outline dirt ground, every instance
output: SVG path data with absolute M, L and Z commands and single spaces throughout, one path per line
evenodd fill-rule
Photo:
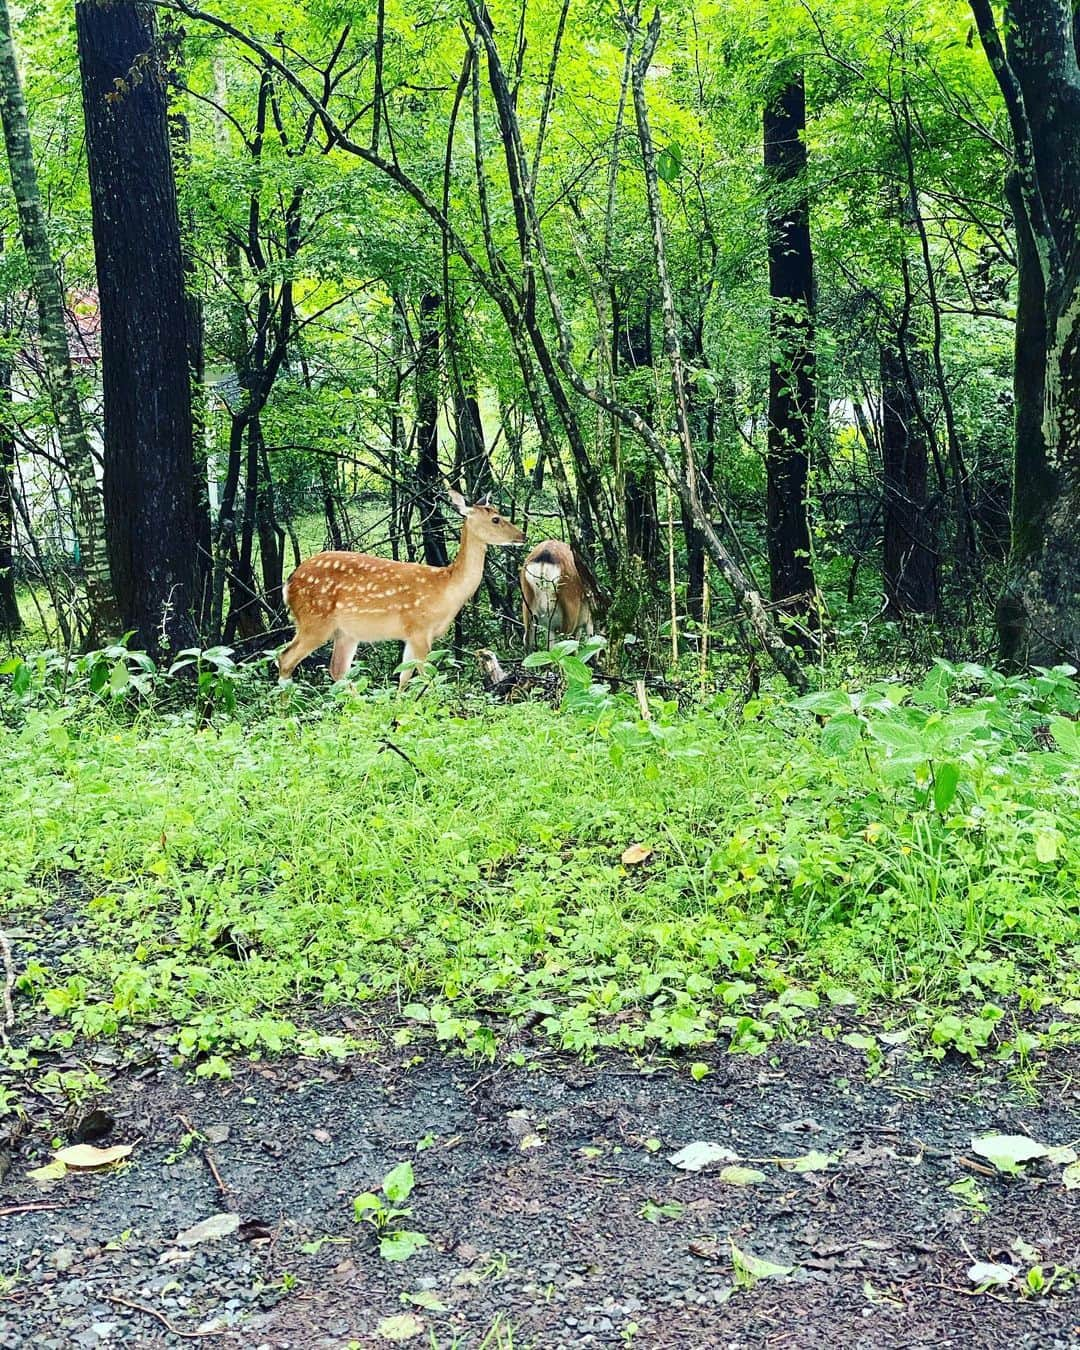
M 644 1067 L 618 1057 L 590 1066 L 532 1046 L 530 1068 L 481 1067 L 422 1045 L 335 1065 L 295 1059 L 236 1066 L 231 1082 L 194 1082 L 165 1064 L 120 1067 L 109 1050 L 84 1049 L 109 1088 L 70 1116 L 61 1142 L 68 1142 L 97 1104 L 116 1122 L 100 1144 L 133 1143 L 131 1158 L 115 1169 L 38 1183 L 25 1174 L 50 1159 L 57 1122 L 34 1127 L 35 1097 L 25 1096 L 32 1128 L 8 1150 L 0 1205 L 0 1347 L 212 1346 L 301 1350 L 385 1347 L 400 1336 L 415 1347 L 790 1347 L 1003 1347 L 1044 1350 L 1080 1344 L 1080 1283 L 1061 1272 L 1041 1295 L 1022 1292 L 1029 1267 L 1080 1269 L 1079 1192 L 1063 1188 L 1060 1168 L 1037 1163 L 1016 1178 L 982 1173 L 970 1137 L 992 1131 L 1028 1133 L 1046 1144 L 1075 1143 L 1080 1135 L 1080 1055 L 1061 1054 L 1025 1094 L 1001 1077 L 958 1065 L 927 1069 L 892 1051 L 887 1072 L 868 1082 L 861 1053 L 820 1039 L 757 1058 L 715 1055 L 708 1075 L 695 1083 L 684 1066 Z M 407 1225 L 429 1243 L 402 1263 L 381 1259 L 373 1231 L 353 1219 L 353 1199 L 407 1158 L 417 1178 Z M 732 1184 L 717 1165 L 686 1173 L 668 1161 L 675 1150 L 700 1139 L 720 1144 L 761 1175 L 753 1184 Z M 1010 1263 L 1020 1272 L 1012 1284 L 978 1293 L 967 1273 L 974 1261 Z M 183 1246 L 179 1234 L 218 1213 L 233 1232 Z M 980 1187 L 979 1211 L 947 1187 L 967 1177 Z M 777 1161 L 811 1154 L 823 1170 L 789 1171 Z M 757 1257 L 790 1270 L 755 1279 Z

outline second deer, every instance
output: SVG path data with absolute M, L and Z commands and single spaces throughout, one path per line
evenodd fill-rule
M 280 683 L 288 684 L 298 663 L 331 638 L 335 639 L 330 669 L 334 681 L 343 679 L 352 665 L 359 642 L 404 641 L 403 663 L 425 661 L 435 640 L 444 635 L 481 583 L 487 546 L 523 544 L 524 532 L 486 502 L 469 506 L 459 492 L 449 492 L 450 500 L 464 519 L 458 555 L 448 567 L 399 562 L 357 552 L 324 551 L 306 560 L 293 573 L 282 590 L 296 625 L 295 636 L 278 658 Z M 399 690 L 404 690 L 414 667 L 407 663 L 400 677 Z
M 518 576 L 523 598 L 523 618 L 526 650 L 531 649 L 535 644 L 537 626 L 546 634 L 547 647 L 551 646 L 556 636 L 574 637 L 583 627 L 590 637 L 594 631 L 592 614 L 585 587 L 572 551 L 566 543 L 551 539 L 538 544 L 526 558 Z

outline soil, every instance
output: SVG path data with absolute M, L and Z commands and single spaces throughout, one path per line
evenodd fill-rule
M 1016 1178 L 986 1173 L 971 1148 L 972 1134 L 1026 1132 L 1047 1145 L 1078 1141 L 1080 1054 L 1062 1051 L 1024 1093 L 999 1074 L 948 1064 L 929 1069 L 891 1049 L 884 1073 L 868 1081 L 861 1053 L 820 1039 L 756 1058 L 716 1055 L 700 1082 L 683 1065 L 649 1066 L 614 1057 L 590 1066 L 532 1045 L 524 1068 L 480 1066 L 417 1044 L 334 1065 L 296 1058 L 235 1065 L 230 1081 L 193 1080 L 162 1062 L 135 1067 L 92 1045 L 66 1053 L 68 1066 L 90 1062 L 108 1083 L 99 1101 L 84 1101 L 63 1130 L 39 1094 L 23 1089 L 31 1127 L 11 1147 L 0 1200 L 0 1347 L 209 1346 L 303 1350 L 386 1347 L 395 1331 L 412 1331 L 409 1346 L 467 1350 L 536 1347 L 844 1347 L 849 1350 L 951 1346 L 1046 1350 L 1080 1344 L 1080 1283 L 1060 1272 L 1042 1295 L 1022 1292 L 1029 1267 L 1080 1269 L 1079 1192 L 1064 1189 L 1060 1167 L 1035 1162 Z M 406 1225 L 429 1243 L 403 1263 L 382 1260 L 373 1230 L 354 1221 L 352 1200 L 405 1158 L 413 1162 L 416 1184 Z M 57 1132 L 66 1143 L 96 1105 L 115 1121 L 100 1144 L 133 1143 L 131 1158 L 107 1173 L 75 1173 L 43 1185 L 25 1174 L 49 1159 Z M 689 1174 L 669 1162 L 672 1152 L 695 1140 L 714 1140 L 765 1175 L 753 1185 L 733 1185 L 714 1166 Z M 1013 1284 L 979 1293 L 966 1273 L 974 1261 L 1008 1262 L 1020 1271 Z M 216 1213 L 239 1216 L 226 1235 L 184 1246 L 177 1235 Z M 733 1265 L 732 1249 L 791 1270 L 754 1280 Z M 777 1164 L 813 1151 L 833 1156 L 823 1171 L 795 1172 Z M 967 1177 L 978 1183 L 987 1212 L 979 1214 L 948 1186 Z

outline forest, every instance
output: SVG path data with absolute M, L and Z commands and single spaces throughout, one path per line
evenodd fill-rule
M 0 1346 L 221 1345 L 518 1350 L 529 1347 L 1067 1346 L 1080 1331 L 1080 1131 L 1080 12 L 1073 0 L 436 0 L 28 0 L 0 3 Z

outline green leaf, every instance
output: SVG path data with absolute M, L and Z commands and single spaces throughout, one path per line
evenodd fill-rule
M 824 1153 L 816 1150 L 811 1150 L 805 1154 L 794 1158 L 779 1160 L 779 1166 L 784 1170 L 802 1174 L 827 1170 L 829 1166 L 838 1161 L 837 1155 Z
M 1035 839 L 1035 852 L 1037 860 L 1042 863 L 1047 864 L 1054 862 L 1058 855 L 1058 831 L 1048 828 L 1043 828 L 1036 832 Z
M 847 712 L 834 715 L 828 722 L 821 732 L 821 745 L 825 752 L 836 755 L 848 755 L 861 739 L 863 724 L 855 714 Z
M 761 1279 L 780 1278 L 791 1274 L 795 1267 L 776 1263 L 739 1249 L 734 1242 L 731 1242 L 731 1255 L 736 1274 L 744 1283 L 753 1283 Z
M 1046 1156 L 1047 1150 L 1045 1146 L 1026 1136 L 993 1134 L 971 1139 L 971 1147 L 975 1153 L 987 1159 L 1001 1172 L 1015 1174 L 1021 1172 L 1020 1164 Z
M 354 1199 L 354 1217 L 357 1221 L 361 1221 L 370 1215 L 376 1214 L 383 1209 L 383 1201 L 378 1195 L 369 1192 L 358 1195 Z
M 650 1199 L 645 1204 L 640 1212 L 640 1216 L 647 1222 L 655 1224 L 666 1218 L 675 1220 L 681 1217 L 685 1209 L 684 1205 L 677 1200 L 672 1200 L 658 1203 Z
M 794 700 L 791 706 L 798 710 L 810 712 L 818 715 L 831 717 L 852 712 L 851 698 L 847 693 L 837 690 L 817 691 Z
M 407 1230 L 403 1230 L 382 1236 L 379 1246 L 380 1255 L 386 1260 L 392 1262 L 404 1261 L 430 1243 L 428 1239 L 423 1233 Z
M 735 1165 L 723 1167 L 717 1175 L 720 1181 L 726 1184 L 736 1186 L 744 1186 L 758 1184 L 767 1180 L 766 1173 L 754 1168 Z
M 935 768 L 934 781 L 934 799 L 936 810 L 943 815 L 955 799 L 960 778 L 960 766 L 954 762 L 939 763 Z
M 406 1201 L 413 1190 L 415 1183 L 413 1168 L 411 1162 L 407 1160 L 395 1166 L 384 1178 L 382 1184 L 382 1190 L 392 1204 L 399 1205 Z
M 666 146 L 657 159 L 657 173 L 661 180 L 668 183 L 673 182 L 681 173 L 683 162 L 681 150 L 677 144 L 673 143 Z

